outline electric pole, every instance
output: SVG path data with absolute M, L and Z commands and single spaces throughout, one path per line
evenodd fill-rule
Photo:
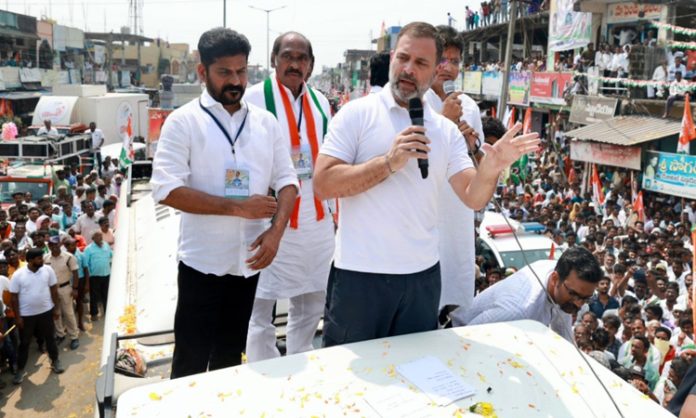
M 281 6 L 273 9 L 265 9 L 253 6 L 254 5 L 249 5 L 250 8 L 265 12 L 266 14 L 267 38 L 267 53 L 266 57 L 267 65 L 266 63 L 267 76 L 270 76 L 270 25 L 269 27 L 270 19 L 270 13 L 287 7 L 286 5 Z
M 223 0 L 223 28 L 225 28 L 227 27 L 226 22 L 226 17 L 227 13 L 226 10 L 226 6 L 227 0 Z
M 515 27 L 518 5 L 518 0 L 511 0 L 510 2 L 509 21 L 504 63 L 501 70 L 503 77 L 501 92 L 499 97 L 497 114 L 500 120 L 502 121 L 506 112 L 507 100 L 507 93 L 508 89 L 513 47 L 514 41 Z

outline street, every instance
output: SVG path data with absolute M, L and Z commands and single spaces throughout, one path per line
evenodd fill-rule
M 16 386 L 11 383 L 12 375 L 8 370 L 0 375 L 0 386 L 7 385 L 0 392 L 0 417 L 22 418 L 59 417 L 93 417 L 95 412 L 95 384 L 99 371 L 99 361 L 102 344 L 103 320 L 99 320 L 91 330 L 89 322 L 85 324 L 87 331 L 80 334 L 80 348 L 71 352 L 68 340 L 59 345 L 60 359 L 66 370 L 61 376 L 51 373 L 48 355 L 38 352 L 36 342 L 32 342 L 27 370 L 28 376 L 21 385 Z

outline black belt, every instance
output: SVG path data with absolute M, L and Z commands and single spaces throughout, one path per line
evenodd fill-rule
M 62 288 L 71 284 L 69 280 L 68 282 L 66 282 L 57 286 L 60 288 Z

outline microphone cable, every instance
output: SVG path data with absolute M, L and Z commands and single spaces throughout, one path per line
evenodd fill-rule
M 515 241 L 521 252 L 525 265 L 528 266 L 533 275 L 543 290 L 548 301 L 554 306 L 560 309 L 560 306 L 550 298 L 547 288 L 537 274 L 530 264 L 526 254 L 526 252 L 522 246 L 516 231 L 509 219 L 505 214 L 498 200 L 494 196 L 491 200 L 496 208 L 500 213 L 508 226 L 511 230 Z M 601 379 L 585 355 L 575 343 L 573 345 L 576 351 L 590 370 L 595 378 L 611 401 L 616 410 L 621 418 L 625 418 L 625 417 L 621 409 L 607 387 Z M 475 157 L 471 158 L 474 167 L 478 170 L 479 168 L 479 164 Z

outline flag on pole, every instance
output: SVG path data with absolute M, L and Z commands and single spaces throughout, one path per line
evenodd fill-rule
M 531 123 L 532 125 L 532 108 L 528 107 L 525 112 L 523 124 L 523 134 L 527 134 L 531 132 L 532 130 Z
M 516 121 L 516 109 L 513 105 L 513 107 L 508 108 L 504 115 L 503 122 L 504 125 L 509 129 L 510 129 L 515 125 Z
M 677 149 L 677 153 L 689 153 L 689 143 L 696 138 L 696 128 L 694 124 L 690 103 L 690 96 L 687 92 L 685 96 L 684 111 L 681 126 Z
M 134 159 L 134 152 L 132 140 L 133 136 L 132 120 L 132 116 L 128 115 L 127 126 L 126 132 L 122 135 L 123 141 L 122 149 L 119 158 L 119 165 L 120 169 L 124 170 L 128 168 L 132 163 Z
M 555 244 L 556 243 L 552 242 L 550 251 L 549 256 L 549 260 L 554 260 L 555 258 Z
M 637 196 L 633 205 L 634 209 L 637 214 L 638 218 L 638 221 L 643 222 L 644 222 L 645 216 L 645 211 L 643 199 L 643 194 L 641 190 L 640 192 L 638 192 Z
M 602 188 L 602 184 L 600 181 L 598 172 L 597 168 L 594 163 L 592 166 L 592 179 L 591 181 L 593 193 L 593 201 L 595 206 L 595 210 L 597 213 L 601 213 L 600 209 L 604 202 L 605 197 Z

